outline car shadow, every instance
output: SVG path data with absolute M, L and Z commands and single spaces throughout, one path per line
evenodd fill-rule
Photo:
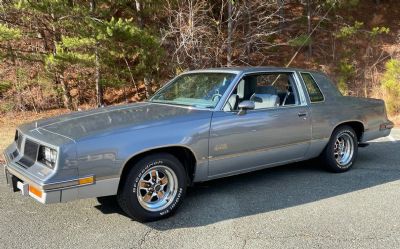
M 184 202 L 175 215 L 169 218 L 154 222 L 146 223 L 149 227 L 159 230 L 165 230 L 179 228 L 202 226 L 226 220 L 288 208 L 321 200 L 395 181 L 400 179 L 400 170 L 397 163 L 399 160 L 400 142 L 375 141 L 371 143 L 369 147 L 359 149 L 358 159 L 352 170 L 341 174 L 336 174 L 325 171 L 318 161 L 312 160 L 258 171 L 197 184 L 193 187 L 189 188 Z M 96 207 L 103 213 L 117 213 L 125 215 L 111 197 L 110 200 Z

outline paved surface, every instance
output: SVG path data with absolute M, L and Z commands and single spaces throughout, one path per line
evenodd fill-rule
M 392 248 L 400 248 L 400 130 L 394 130 L 391 136 L 372 142 L 369 147 L 360 149 L 358 161 L 352 170 L 343 174 L 334 174 L 325 172 L 314 162 L 309 162 L 270 169 L 202 184 L 190 189 L 187 198 L 179 211 L 174 217 L 158 222 L 143 224 L 131 220 L 123 215 L 114 202 L 101 205 L 94 199 L 82 200 L 65 204 L 42 205 L 17 193 L 10 193 L 6 187 L 2 172 L 0 178 L 0 248 L 188 248 Z

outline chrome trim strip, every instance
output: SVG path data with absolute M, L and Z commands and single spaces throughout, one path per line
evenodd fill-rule
M 96 183 L 96 179 L 95 175 L 87 175 L 87 176 L 69 180 L 63 181 L 58 182 L 44 185 L 43 188 L 46 191 L 51 191 L 60 190 L 83 186 L 92 185 Z M 93 177 L 94 180 L 93 183 L 83 184 L 79 184 L 79 179 L 85 178 L 89 178 L 87 177 Z
M 295 82 L 294 82 L 300 99 L 300 103 L 296 105 L 288 106 L 281 107 L 281 106 L 269 108 L 261 108 L 264 109 L 268 109 L 287 108 L 303 106 L 307 106 L 307 102 L 305 98 L 305 94 L 302 87 L 301 88 L 301 83 L 297 74 L 297 71 L 293 70 L 292 70 L 273 69 L 275 70 L 267 71 L 263 70 L 252 72 L 244 72 L 240 74 L 238 74 L 232 82 L 231 84 L 233 85 L 230 89 L 226 91 L 224 95 L 221 99 L 219 104 L 224 103 L 221 105 L 217 105 L 215 109 L 216 110 L 220 111 L 224 111 L 223 109 L 232 93 L 240 82 L 240 80 L 244 77 L 248 75 L 255 74 L 270 74 L 279 73 L 284 74 L 284 73 L 292 75 Z M 224 97 L 224 101 L 221 102 L 221 101 Z M 230 111 L 233 112 L 238 112 L 236 111 Z M 229 92 L 229 94 L 226 93 Z
M 91 185 L 96 183 L 96 179 L 94 175 L 90 175 L 83 177 L 53 183 L 47 184 L 38 183 L 24 175 L 24 174 L 13 168 L 9 167 L 8 168 L 8 164 L 5 164 L 5 169 L 13 175 L 22 180 L 22 181 L 34 186 L 38 187 L 45 192 L 48 192 L 76 187 Z M 82 178 L 91 177 L 89 176 L 93 176 L 94 180 L 93 183 L 83 184 L 79 185 L 79 179 Z

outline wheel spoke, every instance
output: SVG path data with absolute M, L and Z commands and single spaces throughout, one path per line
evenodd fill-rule
M 165 177 L 161 178 L 159 182 L 161 186 L 166 186 L 164 185 L 168 184 L 168 177 L 167 176 L 163 176 Z
M 140 189 L 144 189 L 147 190 L 151 185 L 150 183 L 144 180 L 143 180 L 139 182 L 139 185 Z
M 150 202 L 153 196 L 153 194 L 149 192 L 148 191 L 145 195 L 144 197 L 143 195 L 143 201 L 148 202 Z
M 153 182 L 156 182 L 157 178 L 157 171 L 156 170 L 152 170 L 151 173 L 151 178 Z
M 164 197 L 164 193 L 162 191 L 158 191 L 157 194 L 158 198 L 161 199 Z

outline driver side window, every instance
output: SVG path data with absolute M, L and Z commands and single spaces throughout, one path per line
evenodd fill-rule
M 223 111 L 237 111 L 239 103 L 246 100 L 254 102 L 255 108 L 256 109 L 276 108 L 297 105 L 299 104 L 298 92 L 294 82 L 293 73 L 264 73 L 260 74 L 252 74 L 244 76 L 239 82 L 227 101 Z

